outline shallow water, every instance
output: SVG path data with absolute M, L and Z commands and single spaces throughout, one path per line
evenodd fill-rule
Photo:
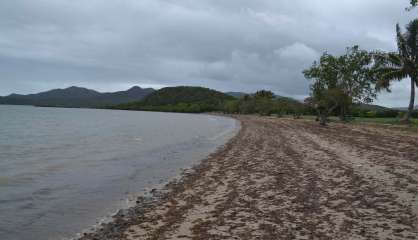
M 121 208 L 126 207 L 128 199 L 154 186 L 178 175 L 182 169 L 197 163 L 215 149 L 226 142 L 237 130 L 238 123 L 232 119 L 205 115 L 78 109 L 42 108 L 23 106 L 0 106 L 0 239 L 17 240 L 58 239 L 72 237 L 87 227 L 95 224 L 101 219 Z

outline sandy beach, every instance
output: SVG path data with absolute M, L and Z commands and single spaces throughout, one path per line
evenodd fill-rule
M 82 240 L 101 239 L 235 239 L 418 239 L 418 134 L 375 126 L 331 123 L 328 127 L 320 127 L 313 121 L 251 116 L 239 116 L 241 130 L 227 145 L 211 155 L 191 171 L 184 174 L 180 181 L 169 183 L 163 192 L 155 192 L 153 198 L 138 197 L 138 206 L 117 215 L 114 222 L 103 226 L 94 233 L 85 234 Z

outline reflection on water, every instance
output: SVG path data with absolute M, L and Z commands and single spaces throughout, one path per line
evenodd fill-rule
M 177 175 L 181 169 L 196 163 L 224 142 L 237 131 L 236 121 L 227 118 L 203 115 L 78 109 L 41 108 L 18 106 L 0 106 L 0 239 L 17 239 L 21 240 L 52 239 L 72 236 L 86 227 L 94 225 L 98 220 L 126 204 L 126 198 L 131 195 L 139 194 L 146 189 Z

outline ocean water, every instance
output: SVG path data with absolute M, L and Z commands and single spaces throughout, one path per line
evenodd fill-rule
M 25 106 L 12 106 L 0 105 L 0 240 L 30 240 L 61 239 L 74 237 L 76 233 L 96 224 L 101 219 L 128 205 L 130 199 L 178 175 L 182 169 L 196 164 L 235 134 L 239 126 L 235 120 L 222 117 L 203 115 L 82 109 L 44 108 Z

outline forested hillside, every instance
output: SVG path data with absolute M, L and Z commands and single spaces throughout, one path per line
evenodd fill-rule
M 224 105 L 227 101 L 234 100 L 235 98 L 226 94 L 211 89 L 200 87 L 192 87 L 181 86 L 177 87 L 169 87 L 158 90 L 149 95 L 142 101 L 119 105 L 114 108 L 118 109 L 133 110 L 157 111 L 180 112 L 200 112 L 217 111 L 222 110 Z

